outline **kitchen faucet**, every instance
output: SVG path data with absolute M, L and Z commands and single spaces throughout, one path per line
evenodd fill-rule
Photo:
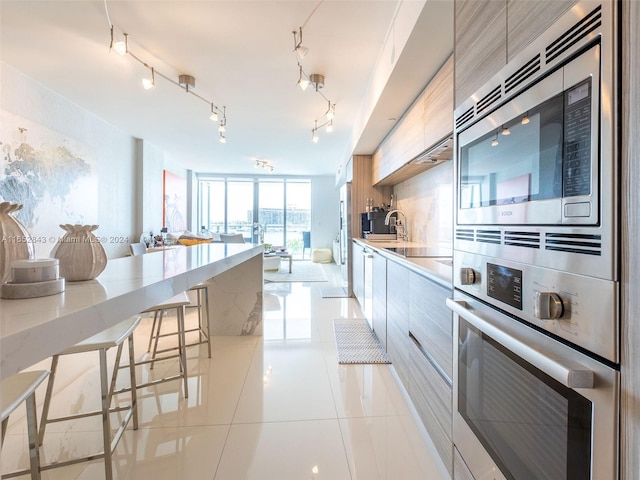
M 389 225 L 389 220 L 392 214 L 398 212 L 396 213 L 402 214 L 404 223 L 403 226 L 403 232 L 402 237 L 404 241 L 408 241 L 408 231 L 407 226 L 406 215 L 402 211 L 398 209 L 393 209 L 395 210 L 390 210 L 386 215 L 384 223 L 385 225 Z

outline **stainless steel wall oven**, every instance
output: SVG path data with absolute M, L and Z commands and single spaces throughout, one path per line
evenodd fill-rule
M 455 136 L 456 222 L 454 240 L 454 299 L 447 302 L 454 313 L 454 444 L 476 479 L 615 479 L 618 471 L 619 393 L 619 225 L 617 35 L 617 2 L 578 2 L 489 82 L 455 110 Z

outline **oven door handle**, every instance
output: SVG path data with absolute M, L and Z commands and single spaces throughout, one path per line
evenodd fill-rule
M 467 303 L 462 300 L 454 300 L 447 298 L 446 303 L 451 310 L 502 345 L 537 368 L 561 383 L 568 388 L 586 388 L 590 389 L 594 387 L 594 372 L 575 362 L 559 359 L 555 359 L 544 355 L 530 346 L 511 336 L 482 318 L 467 308 Z

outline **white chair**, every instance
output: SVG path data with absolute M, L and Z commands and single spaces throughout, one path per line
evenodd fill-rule
M 130 248 L 130 252 L 132 256 L 140 255 L 146 253 L 147 247 L 145 243 L 141 242 L 133 244 L 128 245 Z
M 135 361 L 133 333 L 141 320 L 141 316 L 134 316 L 53 356 L 51 368 L 42 414 L 39 435 L 39 444 L 43 443 L 47 424 L 79 419 L 91 416 L 101 416 L 102 422 L 103 452 L 96 454 L 63 461 L 41 467 L 42 470 L 61 467 L 95 459 L 104 458 L 105 474 L 107 480 L 111 480 L 113 476 L 112 454 L 129 422 L 133 417 L 133 429 L 138 430 Z M 53 393 L 53 389 L 60 356 L 70 355 L 93 351 L 99 352 L 101 400 L 101 409 L 97 411 L 85 412 L 54 418 L 48 417 Z M 121 367 L 120 362 L 124 341 L 128 341 L 129 364 L 128 364 L 130 387 L 116 391 L 115 386 L 118 372 Z M 120 426 L 112 438 L 111 429 L 110 412 L 121 411 L 126 412 Z M 129 405 L 111 408 L 112 396 L 129 391 L 131 401 Z M 107 350 L 114 347 L 118 347 L 110 384 L 108 379 Z
M 239 233 L 237 234 L 222 234 L 221 232 L 220 236 L 221 240 L 225 243 L 245 243 L 243 235 Z
M 26 415 L 29 449 L 30 469 L 3 475 L 2 478 L 24 475 L 30 473 L 32 480 L 41 479 L 38 433 L 35 396 L 35 391 L 49 374 L 49 370 L 40 370 L 17 373 L 3 380 L 0 384 L 1 402 L 0 406 L 1 412 L 0 418 L 2 423 L 0 445 L 3 445 L 9 416 L 21 403 L 25 401 L 27 413 Z

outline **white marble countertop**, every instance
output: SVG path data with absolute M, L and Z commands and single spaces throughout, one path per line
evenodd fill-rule
M 262 245 L 244 244 L 223 244 L 214 243 L 162 250 L 142 255 L 109 260 L 106 268 L 95 280 L 80 282 L 67 282 L 65 292 L 56 295 L 26 299 L 0 299 L 0 379 L 30 366 L 137 313 L 155 305 L 197 284 L 232 268 L 262 253 L 264 249 Z

